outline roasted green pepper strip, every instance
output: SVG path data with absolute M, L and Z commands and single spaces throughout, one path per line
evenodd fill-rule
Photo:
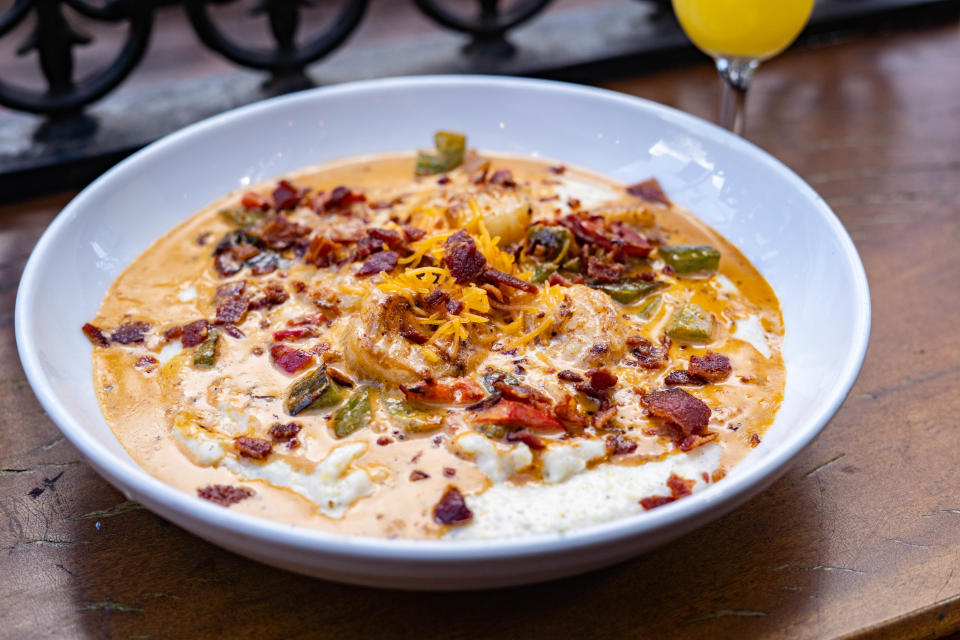
M 550 276 L 557 271 L 557 266 L 554 264 L 543 264 L 535 267 L 530 281 L 535 284 L 541 284 L 549 279 Z
M 640 309 L 633 314 L 642 319 L 649 319 L 656 311 L 659 307 L 661 302 L 661 296 L 655 296 L 646 301 Z
M 199 367 L 210 367 L 214 365 L 217 358 L 217 349 L 219 341 L 219 334 L 215 331 L 211 331 L 206 339 L 197 346 L 193 358 L 193 365 Z
M 720 252 L 712 247 L 703 245 L 681 245 L 672 247 L 666 246 L 658 248 L 658 254 L 673 270 L 677 275 L 704 274 L 717 271 L 720 259 Z
M 488 423 L 482 423 L 474 427 L 478 432 L 491 439 L 498 440 L 502 440 L 506 435 L 508 431 L 507 428 L 501 425 L 497 425 Z
M 686 342 L 707 342 L 712 339 L 714 331 L 714 318 L 697 304 L 687 303 L 675 310 L 668 322 L 666 332 L 669 337 L 676 340 Z
M 285 404 L 286 410 L 292 417 L 307 409 L 316 409 L 334 406 L 340 403 L 343 398 L 342 388 L 331 381 L 327 375 L 325 364 L 302 376 L 293 382 L 288 389 Z
M 528 240 L 526 253 L 547 262 L 557 265 L 562 262 L 568 253 L 573 241 L 573 236 L 568 229 L 558 226 L 546 226 L 537 228 L 531 228 L 528 232 Z M 543 248 L 542 254 L 535 253 L 538 246 Z
M 520 383 L 518 379 L 510 373 L 506 373 L 498 370 L 494 370 L 481 376 L 481 384 L 488 394 L 495 392 L 495 383 L 501 380 L 507 384 L 513 386 L 519 385 Z
M 623 304 L 629 304 L 641 299 L 666 286 L 666 283 L 659 281 L 649 281 L 637 279 L 629 279 L 618 282 L 612 283 L 595 283 L 589 286 L 603 291 L 615 300 Z
M 415 172 L 418 176 L 432 175 L 449 171 L 462 164 L 466 148 L 466 136 L 459 133 L 443 131 L 438 131 L 434 136 L 434 141 L 437 153 L 422 151 L 418 153 Z
M 443 414 L 420 410 L 413 407 L 405 401 L 392 399 L 384 399 L 383 403 L 388 413 L 397 418 L 397 422 L 406 431 L 414 433 L 423 433 L 435 431 L 443 425 Z
M 225 209 L 220 211 L 221 216 L 241 228 L 247 228 L 259 222 L 265 218 L 265 212 L 258 210 L 254 210 L 238 207 L 239 208 Z
M 371 418 L 371 410 L 370 387 L 365 387 L 356 391 L 344 405 L 336 411 L 333 418 L 332 427 L 337 438 L 343 438 L 360 429 L 368 426 Z

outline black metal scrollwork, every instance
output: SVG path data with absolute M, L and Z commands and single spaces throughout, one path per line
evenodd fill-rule
M 304 69 L 341 45 L 360 24 L 370 0 L 346 0 L 332 22 L 320 33 L 307 38 L 297 38 L 305 16 L 302 10 L 317 0 L 258 0 L 250 13 L 267 17 L 275 45 L 271 49 L 246 45 L 224 33 L 210 15 L 209 5 L 230 5 L 238 0 L 15 0 L 7 10 L 0 13 L 0 38 L 11 32 L 32 15 L 35 21 L 32 31 L 17 53 L 22 56 L 34 53 L 47 86 L 45 90 L 32 90 L 0 79 L 0 104 L 15 110 L 36 113 L 48 117 L 33 135 L 40 140 L 82 138 L 96 131 L 96 121 L 84 113 L 84 107 L 103 97 L 121 83 L 140 62 L 149 44 L 155 9 L 162 6 L 183 5 L 197 36 L 208 47 L 241 66 L 269 71 L 272 76 L 263 88 L 269 93 L 283 93 L 313 86 Z M 552 0 L 521 0 L 504 10 L 498 0 L 478 0 L 479 13 L 474 17 L 465 17 L 442 6 L 439 0 L 414 0 L 421 11 L 441 25 L 474 36 L 464 52 L 477 59 L 509 57 L 516 49 L 506 40 L 507 31 L 538 14 Z M 75 48 L 90 44 L 93 38 L 78 31 L 69 21 L 65 8 L 98 22 L 125 23 L 129 26 L 122 47 L 112 62 L 82 78 L 75 78 Z
M 267 15 L 276 45 L 274 50 L 259 49 L 240 45 L 223 34 L 212 20 L 207 10 L 207 4 L 230 4 L 237 0 L 186 0 L 186 9 L 190 20 L 198 36 L 205 45 L 238 64 L 251 68 L 269 70 L 273 75 L 265 88 L 274 93 L 282 93 L 309 87 L 314 85 L 304 72 L 306 66 L 329 53 L 342 44 L 359 24 L 366 10 L 368 0 L 350 0 L 327 30 L 298 46 L 295 40 L 300 23 L 300 7 L 311 5 L 309 0 L 260 0 L 252 13 Z
M 102 5 L 91 5 L 85 0 L 16 0 L 13 6 L 0 17 L 0 37 L 16 28 L 33 11 L 35 24 L 27 40 L 17 51 L 18 56 L 36 52 L 47 87 L 46 91 L 32 91 L 0 81 L 0 103 L 13 109 L 48 115 L 48 120 L 36 132 L 37 139 L 77 137 L 87 135 L 95 129 L 96 121 L 83 114 L 83 107 L 105 95 L 119 84 L 138 64 L 148 46 L 152 23 L 152 4 L 143 0 L 110 0 Z M 111 64 L 78 81 L 74 77 L 74 48 L 92 42 L 91 38 L 77 31 L 71 26 L 63 12 L 63 4 L 91 19 L 109 22 L 129 22 L 129 29 L 125 41 L 119 53 Z
M 533 17 L 547 6 L 552 0 L 523 0 L 505 10 L 501 10 L 499 0 L 479 0 L 479 12 L 475 19 L 468 19 L 444 7 L 433 0 L 413 0 L 422 12 L 440 24 L 448 28 L 471 34 L 474 39 L 464 47 L 464 54 L 480 57 L 508 57 L 514 54 L 517 49 L 506 38 L 506 32 Z

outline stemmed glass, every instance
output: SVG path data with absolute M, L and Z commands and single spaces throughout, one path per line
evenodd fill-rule
M 743 134 L 745 122 L 744 111 L 746 94 L 752 74 L 761 62 L 778 54 L 794 41 L 808 20 L 815 0 L 672 0 L 673 8 L 684 31 L 696 46 L 714 59 L 723 84 L 720 112 L 721 125 L 739 135 Z

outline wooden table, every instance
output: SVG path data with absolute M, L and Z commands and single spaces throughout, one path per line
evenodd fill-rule
M 789 52 L 760 71 L 749 103 L 748 137 L 786 162 L 823 194 L 847 227 L 861 252 L 873 290 L 873 336 L 860 379 L 833 421 L 779 482 L 736 512 L 649 555 L 610 569 L 554 583 L 486 593 L 397 593 L 341 586 L 270 569 L 209 545 L 128 502 L 81 461 L 40 408 L 25 381 L 14 346 L 13 317 L 16 283 L 31 246 L 70 195 L 0 207 L 0 390 L 0 511 L 0 637 L 223 638 L 363 637 L 442 638 L 735 638 L 938 637 L 960 628 L 960 481 L 956 450 L 960 394 L 960 187 L 960 31 L 954 26 L 879 36 Z M 611 83 L 612 87 L 710 117 L 715 96 L 713 70 L 706 65 Z

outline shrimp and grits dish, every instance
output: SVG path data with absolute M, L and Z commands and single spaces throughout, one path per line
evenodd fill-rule
M 286 523 L 352 535 L 422 539 L 491 539 L 571 530 L 657 508 L 714 484 L 761 442 L 781 403 L 784 389 L 783 325 L 779 303 L 769 284 L 733 245 L 673 202 L 653 178 L 630 186 L 555 161 L 470 150 L 462 133 L 438 132 L 430 151 L 356 157 L 306 169 L 228 196 L 204 209 L 162 237 L 126 268 L 109 289 L 96 317 L 81 328 L 93 346 L 93 383 L 105 419 L 129 454 L 149 473 L 174 487 L 233 510 Z

